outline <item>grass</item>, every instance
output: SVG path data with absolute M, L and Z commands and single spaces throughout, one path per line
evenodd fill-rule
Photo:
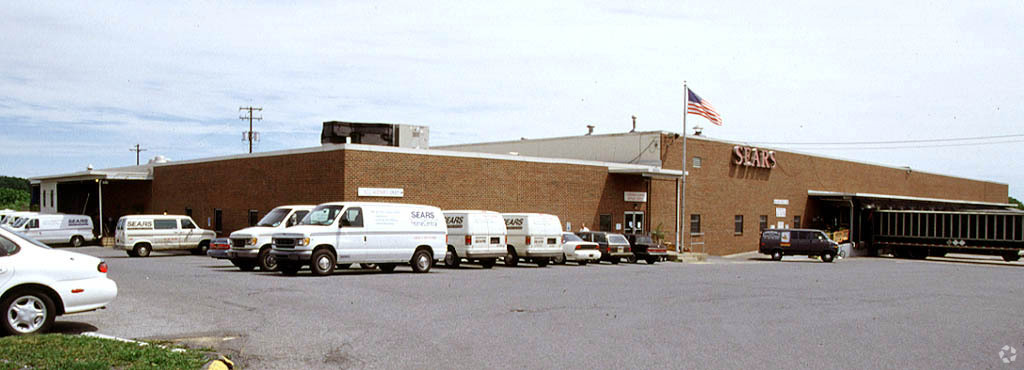
M 17 369 L 73 369 L 77 370 L 96 369 L 199 369 L 209 360 L 205 352 L 192 350 L 185 352 L 176 352 L 154 345 L 141 346 L 136 343 L 130 343 L 101 338 L 56 334 L 13 336 L 0 338 L 0 370 Z

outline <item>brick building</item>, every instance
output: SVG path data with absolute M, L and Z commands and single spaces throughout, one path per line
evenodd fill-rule
M 320 147 L 171 162 L 33 178 L 40 200 L 57 193 L 43 210 L 89 214 L 98 218 L 101 207 L 105 222 L 130 213 L 190 214 L 201 225 L 224 235 L 246 226 L 280 204 L 316 204 L 331 201 L 379 201 L 430 204 L 445 209 L 483 209 L 504 212 L 539 212 L 557 215 L 567 228 L 635 232 L 661 231 L 669 243 L 681 242 L 687 249 L 720 255 L 756 250 L 760 228 L 785 226 L 852 229 L 853 240 L 869 240 L 871 210 L 891 208 L 931 209 L 998 208 L 1007 206 L 1008 185 L 790 152 L 747 147 L 741 144 L 699 137 L 687 137 L 685 197 L 680 197 L 683 187 L 683 138 L 674 133 L 654 131 L 449 146 L 426 149 L 357 144 L 325 144 Z

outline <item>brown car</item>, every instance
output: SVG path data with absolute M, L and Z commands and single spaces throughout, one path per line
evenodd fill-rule
M 600 261 L 608 261 L 614 264 L 618 263 L 624 258 L 634 258 L 630 244 L 624 235 L 597 231 L 598 232 L 583 231 L 575 234 L 585 241 L 593 242 L 598 244 L 598 248 L 601 253 L 601 259 L 594 263 L 600 263 Z

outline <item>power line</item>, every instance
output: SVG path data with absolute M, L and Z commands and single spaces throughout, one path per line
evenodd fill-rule
M 258 132 L 253 132 L 253 120 L 262 120 L 262 117 L 253 117 L 253 111 L 262 111 L 262 107 L 253 107 L 240 107 L 238 111 L 247 111 L 248 116 L 240 116 L 239 118 L 243 120 L 248 119 L 249 123 L 249 130 L 244 132 L 243 133 L 243 140 L 249 140 L 249 153 L 252 153 L 252 143 L 255 138 L 258 142 Z
M 892 141 L 856 142 L 843 142 L 827 143 L 830 145 L 874 145 L 897 144 L 922 143 L 935 142 L 946 142 L 969 141 L 1020 137 L 1024 137 L 1024 134 L 1009 134 L 1007 135 L 984 136 L 974 137 L 951 138 L 933 139 L 903 140 Z M 824 143 L 820 142 L 747 142 L 753 144 L 784 145 L 820 145 Z
M 137 161 L 136 166 L 140 165 L 140 155 L 141 151 L 146 151 L 149 149 L 144 149 L 140 148 L 140 144 L 136 144 L 134 148 L 128 150 L 136 152 L 137 157 Z

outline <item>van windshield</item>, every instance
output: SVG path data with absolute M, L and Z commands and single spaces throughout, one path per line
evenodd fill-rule
M 12 224 L 12 227 L 15 228 L 20 228 L 26 224 L 29 220 L 29 218 L 20 218 Z
M 328 205 L 326 206 L 318 206 L 307 214 L 300 223 L 300 225 L 315 225 L 324 226 L 331 225 L 340 213 L 344 207 L 340 205 Z
M 279 208 L 273 210 L 267 214 L 258 222 L 256 226 L 275 227 L 279 226 L 283 222 L 290 211 L 290 209 L 285 209 Z

